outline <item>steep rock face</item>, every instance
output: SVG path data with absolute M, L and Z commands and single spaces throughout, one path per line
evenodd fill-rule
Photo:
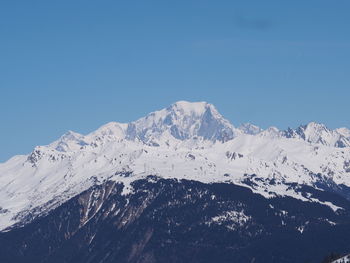
M 350 202 L 338 195 L 317 190 L 307 186 L 290 185 L 291 189 L 296 186 L 304 196 L 317 197 L 326 202 L 332 202 L 343 208 L 335 212 L 328 207 L 317 203 L 305 202 L 289 197 L 279 197 L 267 199 L 245 187 L 222 183 L 206 184 L 193 181 L 159 178 L 150 176 L 145 179 L 134 181 L 132 185 L 133 191 L 127 194 L 123 194 L 123 185 L 108 181 L 98 186 L 94 186 L 68 201 L 45 216 L 37 219 L 24 227 L 0 234 L 0 261 L 5 263 L 38 262 L 95 262 L 271 262 L 319 262 L 322 256 L 334 251 L 341 253 L 350 250 L 349 222 Z

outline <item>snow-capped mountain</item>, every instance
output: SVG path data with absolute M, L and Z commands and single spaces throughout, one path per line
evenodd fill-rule
M 349 131 L 345 128 L 332 131 L 320 124 L 312 123 L 294 130 L 280 131 L 274 127 L 263 130 L 251 124 L 246 124 L 237 129 L 227 120 L 223 118 L 213 105 L 203 102 L 193 103 L 180 101 L 165 109 L 151 113 L 145 117 L 127 124 L 114 122 L 109 123 L 89 134 L 83 135 L 70 131 L 54 142 L 46 146 L 38 146 L 28 155 L 16 156 L 0 165 L 0 229 L 4 230 L 14 226 L 27 224 L 31 220 L 48 212 L 92 186 L 111 180 L 124 183 L 123 195 L 133 191 L 131 183 L 151 175 L 167 178 L 187 179 L 207 183 L 222 182 L 244 186 L 266 197 L 287 196 L 309 202 L 317 202 L 332 208 L 334 211 L 341 210 L 341 206 L 315 198 L 310 194 L 301 193 L 298 189 L 298 185 L 307 185 L 316 188 L 331 188 L 342 193 L 350 187 L 350 156 Z
M 219 141 L 224 142 L 232 139 L 237 136 L 239 130 L 235 129 L 229 122 L 221 116 L 213 105 L 203 102 L 191 103 L 183 101 L 180 101 L 167 108 L 156 112 L 151 113 L 145 117 L 129 124 L 126 133 L 126 139 L 133 140 L 138 139 L 147 144 L 153 142 L 153 140 L 166 139 L 165 137 L 170 136 L 178 140 L 186 140 L 200 138 L 214 142 Z

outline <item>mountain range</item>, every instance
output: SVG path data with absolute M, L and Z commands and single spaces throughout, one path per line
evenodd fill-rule
M 294 129 L 280 130 L 275 127 L 263 129 L 249 123 L 236 127 L 223 117 L 211 103 L 179 101 L 162 110 L 153 112 L 138 120 L 128 123 L 111 122 L 86 135 L 70 131 L 49 145 L 36 147 L 27 155 L 18 155 L 0 165 L 0 245 L 4 248 L 0 254 L 8 262 L 116 262 L 162 262 L 166 261 L 178 262 L 241 262 L 315 262 L 334 250 L 340 253 L 350 252 L 350 235 L 345 235 L 350 229 L 350 130 L 346 128 L 330 129 L 323 124 L 312 122 Z M 313 247 L 315 240 L 319 241 L 319 247 Z

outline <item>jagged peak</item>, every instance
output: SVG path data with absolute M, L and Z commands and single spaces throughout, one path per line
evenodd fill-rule
M 54 149 L 60 152 L 64 152 L 73 151 L 78 149 L 87 144 L 85 140 L 85 136 L 79 133 L 69 130 L 59 138 L 59 139 L 48 145 L 48 148 L 53 149 Z
M 301 125 L 295 129 L 288 128 L 287 130 L 283 132 L 283 135 L 288 138 L 297 138 L 307 141 L 305 142 L 327 145 L 325 146 L 339 147 L 341 148 L 350 146 L 350 142 L 348 137 L 344 135 L 348 133 L 346 128 L 333 130 L 329 129 L 325 124 L 315 122 L 311 122 L 305 125 Z M 350 130 L 349 133 L 350 135 Z
M 299 128 L 303 128 L 304 130 L 317 131 L 325 131 L 327 132 L 331 130 L 327 128 L 327 126 L 321 123 L 315 122 L 312 122 L 308 123 L 309 124 L 299 126 Z
M 81 134 L 70 130 L 69 129 L 66 133 L 61 136 L 59 140 L 63 141 L 74 140 L 79 139 L 84 137 L 85 136 Z

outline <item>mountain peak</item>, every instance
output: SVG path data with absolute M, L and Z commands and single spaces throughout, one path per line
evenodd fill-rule
M 60 152 L 64 152 L 73 151 L 78 149 L 87 144 L 85 141 L 85 136 L 81 134 L 69 130 L 56 141 L 50 144 L 49 146 L 54 149 Z
M 158 140 L 163 136 L 170 136 L 179 140 L 185 140 L 200 137 L 206 140 L 217 141 L 226 141 L 235 138 L 236 130 L 230 122 L 223 118 L 213 105 L 206 102 L 196 102 L 178 101 L 167 108 L 147 114 L 147 116 L 129 124 L 127 131 L 127 139 L 133 139 L 137 138 L 146 143 L 156 140 Z
M 300 127 L 304 127 L 305 130 L 309 130 L 324 131 L 329 131 L 329 130 L 324 124 L 315 122 L 311 122 L 306 125 Z

